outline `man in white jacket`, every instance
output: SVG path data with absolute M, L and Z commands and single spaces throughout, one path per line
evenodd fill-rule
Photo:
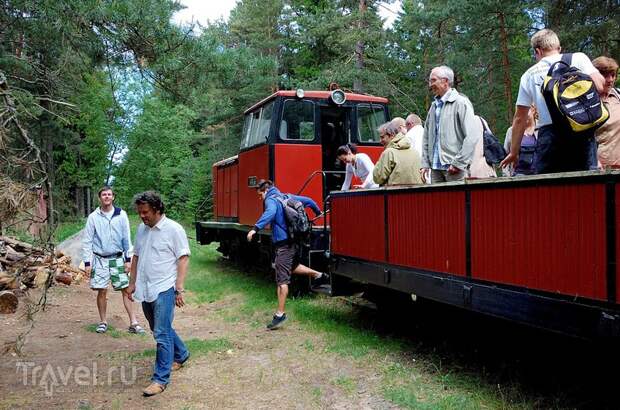
M 105 186 L 100 189 L 98 194 L 100 206 L 89 215 L 84 231 L 83 250 L 83 258 L 86 272 L 90 277 L 90 288 L 97 291 L 97 305 L 100 318 L 100 322 L 96 329 L 97 333 L 104 333 L 108 330 L 107 315 L 107 288 L 111 281 L 114 290 L 120 291 L 128 286 L 131 255 L 130 256 L 131 245 L 129 221 L 125 211 L 118 207 L 114 207 L 114 193 L 111 187 Z M 132 301 L 123 292 L 123 302 L 130 320 L 129 333 L 144 333 L 143 328 L 139 326 Z

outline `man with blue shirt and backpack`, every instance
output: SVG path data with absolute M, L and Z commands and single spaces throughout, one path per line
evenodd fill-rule
M 309 206 L 318 217 L 321 213 L 319 207 L 311 198 L 281 193 L 270 180 L 259 180 L 257 190 L 264 204 L 264 211 L 252 230 L 247 233 L 247 242 L 251 242 L 255 234 L 269 224 L 272 231 L 272 240 L 275 250 L 275 264 L 278 304 L 277 310 L 267 327 L 270 331 L 279 328 L 287 319 L 285 312 L 285 304 L 288 293 L 288 286 L 291 280 L 291 274 L 306 275 L 316 280 L 325 281 L 329 279 L 328 274 L 319 272 L 299 263 L 300 244 L 295 235 L 301 235 L 304 230 L 309 231 L 309 223 L 304 209 Z
M 501 164 L 502 168 L 515 163 L 518 159 L 523 135 L 527 125 L 528 111 L 533 104 L 538 109 L 539 117 L 536 127 L 538 134 L 536 153 L 536 174 L 597 169 L 596 144 L 593 131 L 606 120 L 606 109 L 600 104 L 598 94 L 603 92 L 604 79 L 584 53 L 562 54 L 558 36 L 552 30 L 544 29 L 532 35 L 531 42 L 537 63 L 528 69 L 521 78 L 512 127 L 512 142 L 510 152 Z M 571 80 L 582 79 L 579 90 L 584 96 L 572 97 L 569 92 L 566 96 L 575 100 L 569 102 L 553 98 L 554 92 L 556 97 Z M 560 77 L 566 74 L 570 77 L 563 77 L 568 81 L 558 81 Z

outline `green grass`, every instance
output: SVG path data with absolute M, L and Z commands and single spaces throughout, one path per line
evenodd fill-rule
M 142 334 L 138 334 L 130 333 L 125 329 L 117 329 L 109 323 L 108 325 L 108 330 L 104 334 L 116 339 L 120 338 L 131 337 L 145 337 L 146 333 Z M 85 327 L 87 331 L 91 332 L 96 333 L 96 329 L 99 324 L 90 324 Z
M 371 365 L 383 370 L 378 386 L 384 398 L 403 408 L 427 409 L 528 408 L 534 405 L 524 399 L 517 388 L 509 388 L 504 394 L 478 375 L 472 375 L 460 370 L 452 371 L 434 365 L 441 360 L 428 353 L 412 362 L 402 358 L 415 348 L 411 342 L 392 337 L 379 335 L 346 300 L 315 295 L 308 295 L 301 297 L 290 297 L 287 303 L 287 314 L 308 333 L 320 335 L 325 342 L 325 352 L 351 359 L 365 361 Z M 231 264 L 222 262 L 220 254 L 216 251 L 217 243 L 202 247 L 191 241 L 190 268 L 185 286 L 190 292 L 190 303 L 203 304 L 227 301 L 215 311 L 226 321 L 234 323 L 243 321 L 255 328 L 264 327 L 272 315 L 276 305 L 275 286 L 271 278 L 262 277 L 257 273 L 247 274 Z M 342 376 L 334 382 L 346 393 L 354 391 L 357 387 L 354 380 Z M 317 346 L 308 339 L 302 343 L 306 351 L 315 353 Z M 310 392 L 318 401 L 322 394 L 321 388 L 316 387 Z
M 230 349 L 234 346 L 229 340 L 222 338 L 210 340 L 206 340 L 193 338 L 185 341 L 186 346 L 193 358 L 204 356 L 212 352 L 223 352 Z M 134 358 L 155 357 L 156 349 L 148 349 L 135 354 L 129 355 L 129 358 Z
M 334 384 L 338 386 L 348 395 L 352 395 L 355 391 L 357 388 L 357 383 L 352 378 L 344 376 L 343 376 L 336 378 L 333 382 Z
M 68 221 L 59 223 L 54 231 L 53 238 L 56 243 L 60 243 L 70 237 L 84 228 L 86 222 L 86 218 L 82 218 L 76 220 Z

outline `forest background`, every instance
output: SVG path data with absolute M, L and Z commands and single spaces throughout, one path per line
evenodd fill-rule
M 547 26 L 558 32 L 564 50 L 584 52 L 592 58 L 602 55 L 620 58 L 620 0 L 559 1 L 555 0 L 405 0 L 393 26 L 385 28 L 377 10 L 392 1 L 352 0 L 239 0 L 228 18 L 204 26 L 172 23 L 172 15 L 183 7 L 175 0 L 2 0 L 0 22 L 0 189 L 40 187 L 46 195 L 50 224 L 84 216 L 96 203 L 96 189 L 106 183 L 114 185 L 119 205 L 130 208 L 132 194 L 152 188 L 161 192 L 173 217 L 190 220 L 198 213 L 208 217 L 211 197 L 211 163 L 238 152 L 244 109 L 278 89 L 326 89 L 329 82 L 337 82 L 343 88 L 390 98 L 392 116 L 416 112 L 424 119 L 431 99 L 425 80 L 435 65 L 446 64 L 456 70 L 456 87 L 470 97 L 477 113 L 486 118 L 497 136 L 503 136 L 512 118 L 520 75 L 534 62 L 528 39 L 536 30 Z

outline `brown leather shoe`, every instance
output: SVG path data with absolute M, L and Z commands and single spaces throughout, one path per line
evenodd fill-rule
M 163 392 L 167 386 L 152 382 L 148 387 L 146 387 L 143 391 L 143 395 L 147 397 L 153 396 Z

